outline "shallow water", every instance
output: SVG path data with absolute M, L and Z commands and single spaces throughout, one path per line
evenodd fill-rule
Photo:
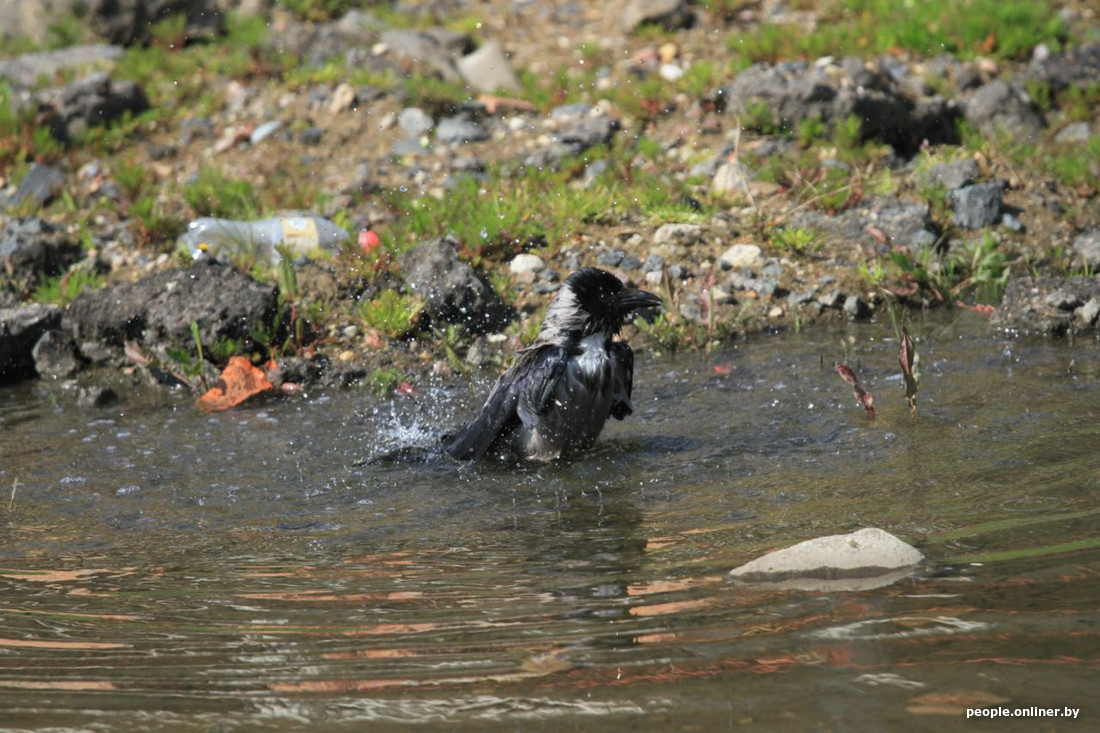
M 889 325 L 873 324 L 755 339 L 712 355 L 637 356 L 635 416 L 610 426 L 584 459 L 537 467 L 363 464 L 361 460 L 453 427 L 483 399 L 486 383 L 381 402 L 355 392 L 320 393 L 216 415 L 200 413 L 181 397 L 82 413 L 40 384 L 0 392 L 0 728 L 113 730 L 362 729 L 369 721 L 556 729 L 710 729 L 751 725 L 768 730 L 952 727 L 1054 729 L 1096 725 L 1100 549 L 1100 351 L 1095 343 L 1015 339 L 990 332 L 981 317 L 965 313 L 918 327 L 924 376 L 915 420 L 906 407 Z M 881 527 L 917 545 L 931 561 L 914 576 L 880 589 L 823 593 L 739 586 L 724 579 L 726 571 L 773 548 L 866 526 Z M 965 707 L 1083 708 L 1076 724 L 1052 718 L 962 720 Z M 838 358 L 856 362 L 880 412 L 870 421 L 830 366 Z

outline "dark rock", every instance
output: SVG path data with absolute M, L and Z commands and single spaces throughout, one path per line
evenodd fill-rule
M 149 102 L 142 88 L 130 81 L 114 81 L 105 73 L 96 73 L 74 82 L 62 90 L 53 103 L 60 119 L 61 129 L 65 138 L 77 137 L 90 127 L 105 125 L 120 118 L 127 112 L 136 115 L 148 109 Z
M 618 249 L 612 249 L 601 252 L 597 255 L 597 264 L 603 267 L 611 268 L 618 267 L 626 255 L 625 251 Z
M 63 231 L 42 219 L 32 217 L 9 220 L 0 232 L 0 280 L 10 278 L 14 285 L 32 288 L 46 277 L 56 276 L 65 271 L 82 256 L 81 247 Z
M 515 315 L 513 309 L 504 303 L 489 284 L 458 256 L 456 242 L 451 236 L 429 240 L 399 256 L 398 263 L 407 283 L 414 292 L 426 300 L 426 312 L 433 322 L 461 324 L 473 332 L 495 332 L 503 328 Z
M 16 206 L 29 199 L 33 201 L 40 207 L 44 206 L 51 201 L 63 190 L 66 179 L 65 174 L 53 167 L 37 163 L 34 163 L 31 167 L 15 192 L 8 201 L 9 206 Z
M 971 157 L 931 166 L 924 177 L 925 182 L 943 185 L 948 191 L 959 188 L 973 183 L 980 173 L 980 169 L 976 161 Z
M 462 144 L 486 140 L 490 137 L 488 131 L 478 122 L 462 117 L 448 117 L 440 120 L 436 128 L 436 138 L 438 142 L 446 144 Z
M 855 116 L 862 121 L 861 134 L 865 139 L 879 139 L 904 152 L 916 151 L 925 139 L 931 143 L 950 143 L 958 139 L 954 124 L 959 115 L 953 104 L 939 97 L 908 97 L 889 76 L 860 66 L 860 77 L 866 84 L 855 84 L 842 73 L 832 73 L 826 68 L 793 62 L 777 66 L 757 65 L 741 73 L 724 90 L 727 112 L 755 124 L 793 130 L 801 120 L 818 119 L 830 124 Z M 771 119 L 757 120 L 762 109 Z
M 620 20 L 623 30 L 632 31 L 646 24 L 658 25 L 668 31 L 672 31 L 691 28 L 695 22 L 695 16 L 686 0 L 630 0 L 623 12 Z
M 148 345 L 161 344 L 194 350 L 190 326 L 192 321 L 197 323 L 203 344 L 210 344 L 230 339 L 246 344 L 251 342 L 250 332 L 254 329 L 266 330 L 272 327 L 278 307 L 276 288 L 272 285 L 256 282 L 233 268 L 210 259 L 202 259 L 187 268 L 158 273 L 133 283 L 121 283 L 95 291 L 86 291 L 73 300 L 62 319 L 62 328 L 72 335 L 82 355 L 96 362 L 119 356 L 125 339 Z
M 842 292 L 836 288 L 825 293 L 820 294 L 814 299 L 825 308 L 839 309 L 844 305 L 845 297 Z
M 992 134 L 998 131 L 1006 132 L 1017 138 L 1029 139 L 1038 136 L 1044 127 L 1044 122 L 1040 114 L 1023 89 L 1009 84 L 1002 80 L 995 80 L 978 89 L 965 104 L 965 118 L 986 134 Z
M 0 383 L 6 383 L 35 376 L 35 362 L 31 352 L 44 333 L 58 326 L 60 319 L 60 309 L 56 306 L 33 303 L 0 309 Z
M 870 317 L 872 310 L 862 298 L 856 295 L 850 295 L 845 299 L 842 310 L 843 314 L 849 318 L 855 320 L 862 320 Z
M 953 218 L 956 225 L 968 229 L 977 229 L 994 224 L 1000 220 L 1002 212 L 1002 182 L 996 181 L 987 183 L 970 185 L 948 192 L 948 199 L 953 211 Z
M 215 0 L 90 0 L 88 7 L 92 29 L 111 42 L 127 46 L 146 43 L 152 39 L 152 31 L 157 24 L 169 18 L 181 15 L 185 16 L 184 38 L 188 40 L 207 39 L 223 33 L 225 29 L 224 15 Z
M 1100 228 L 1094 228 L 1081 234 L 1074 240 L 1072 248 L 1076 256 L 1076 265 L 1089 268 L 1094 272 L 1100 270 Z
M 1100 75 L 1100 43 L 1094 43 L 1057 54 L 1052 54 L 1044 59 L 1034 62 L 1026 74 L 1026 78 L 1047 82 L 1055 92 L 1060 91 L 1070 86 L 1086 87 L 1095 84 Z
M 312 126 L 301 131 L 298 136 L 299 142 L 305 145 L 313 146 L 318 145 L 322 142 L 324 132 L 323 128 Z
M 34 345 L 32 355 L 37 373 L 42 377 L 49 377 L 55 379 L 64 379 L 72 376 L 80 369 L 81 364 L 76 354 L 75 345 L 68 333 L 55 329 L 51 329 L 45 332 Z
M 79 388 L 77 396 L 77 401 L 78 405 L 84 408 L 100 408 L 110 406 L 117 403 L 120 399 L 118 394 L 111 388 L 103 386 L 88 386 Z
M 1072 327 L 1087 329 L 1095 327 L 1096 320 L 1086 321 L 1087 312 L 1077 313 L 1087 308 L 1089 303 L 1100 300 L 1100 276 L 1090 277 L 1079 276 L 1068 278 L 1053 276 L 1018 276 L 1009 279 L 1001 306 L 992 314 L 991 323 L 999 328 L 1050 335 L 1066 334 Z

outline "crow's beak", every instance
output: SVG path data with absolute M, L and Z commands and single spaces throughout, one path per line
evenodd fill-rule
M 619 293 L 619 305 L 623 312 L 627 312 L 635 310 L 662 306 L 663 302 L 660 297 L 651 293 L 645 291 L 626 288 Z

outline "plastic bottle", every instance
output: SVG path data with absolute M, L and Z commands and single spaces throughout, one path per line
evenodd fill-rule
M 180 236 L 178 243 L 186 247 L 193 258 L 212 257 L 223 261 L 233 256 L 251 257 L 277 264 L 281 258 L 277 247 L 285 246 L 298 256 L 304 255 L 319 247 L 326 250 L 335 250 L 340 242 L 348 238 L 348 233 L 330 221 L 313 215 L 264 219 L 253 221 L 240 221 L 203 217 L 190 222 L 185 233 Z

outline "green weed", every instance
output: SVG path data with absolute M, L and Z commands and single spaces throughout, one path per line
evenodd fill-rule
M 45 278 L 35 289 L 33 295 L 34 301 L 42 303 L 65 304 L 70 302 L 86 289 L 93 289 L 101 287 L 105 277 L 78 265 L 63 275 Z
M 197 215 L 231 219 L 245 220 L 257 218 L 260 210 L 259 201 L 251 183 L 247 181 L 229 178 L 212 166 L 203 166 L 198 173 L 197 179 L 184 188 L 184 199 Z
M 409 334 L 418 326 L 423 305 L 421 301 L 415 297 L 403 295 L 392 289 L 386 289 L 368 301 L 361 302 L 357 308 L 360 317 L 366 325 L 389 338 L 401 338 Z

